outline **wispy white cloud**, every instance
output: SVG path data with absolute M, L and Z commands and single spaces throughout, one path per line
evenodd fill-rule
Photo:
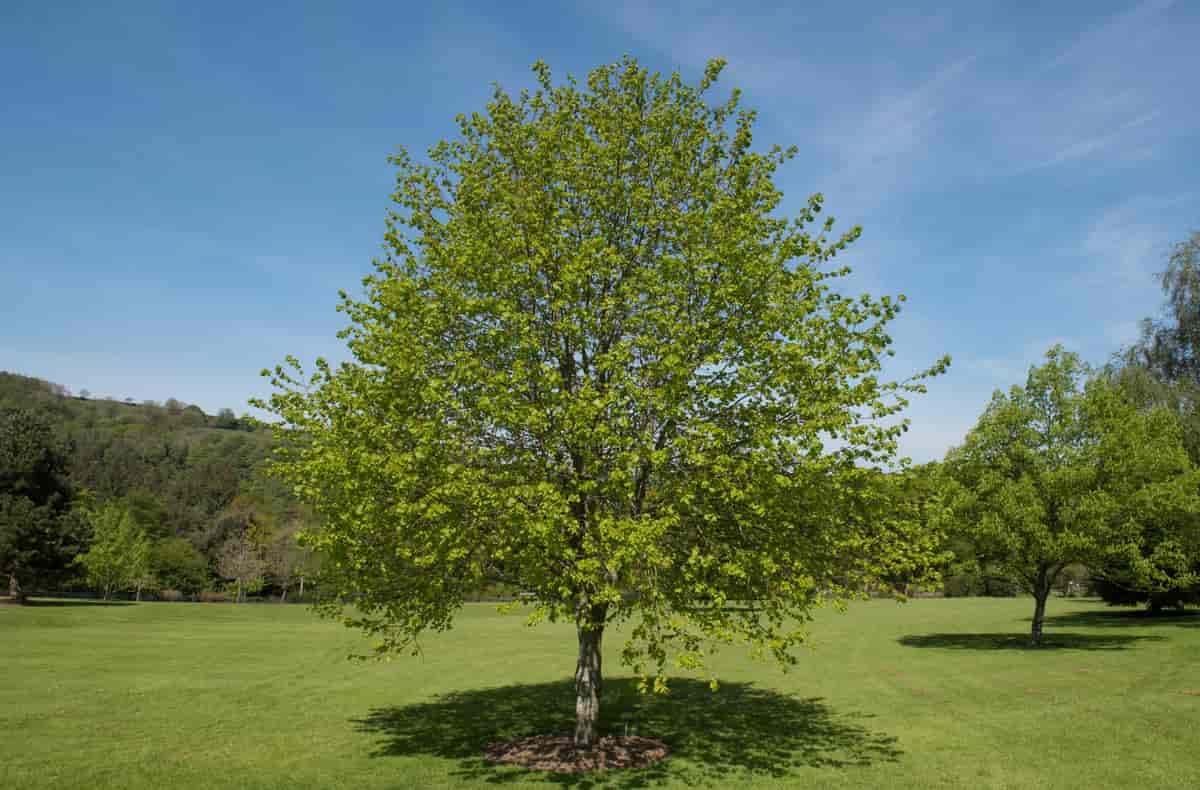
M 1122 124 L 1114 129 L 1070 142 L 1064 142 L 1061 148 L 1051 153 L 1045 160 L 1031 164 L 1028 169 L 1037 169 L 1079 160 L 1109 152 L 1119 147 L 1127 147 L 1127 154 L 1132 152 L 1137 160 L 1153 157 L 1154 147 L 1140 146 L 1129 147 L 1135 132 L 1140 128 L 1149 124 L 1162 115 L 1161 111 L 1156 110 L 1144 114 Z M 1128 156 L 1122 156 L 1123 161 L 1131 161 Z
M 1157 25 L 1163 14 L 1176 4 L 1175 0 L 1143 0 L 1102 23 L 1087 30 L 1077 37 L 1064 49 L 1042 67 L 1043 72 L 1062 67 L 1093 65 L 1097 55 L 1104 57 L 1109 53 L 1126 51 L 1131 44 L 1152 43 L 1156 37 Z
M 865 194 L 894 196 L 910 187 L 936 181 L 989 179 L 1071 164 L 1129 165 L 1162 155 L 1165 146 L 1200 129 L 1200 106 L 1181 96 L 1179 78 L 1200 68 L 1196 47 L 1197 20 L 1175 18 L 1176 2 L 1149 0 L 1097 23 L 1080 22 L 1077 34 L 1046 54 L 1030 53 L 1026 31 L 1007 37 L 977 33 L 958 36 L 948 12 L 889 13 L 869 28 L 893 43 L 886 57 L 835 63 L 776 35 L 770 20 L 783 17 L 780 10 L 745 15 L 622 4 L 614 15 L 623 31 L 685 66 L 696 67 L 717 54 L 730 59 L 732 80 L 759 96 L 769 96 L 776 122 L 822 147 L 834 181 Z
M 1167 196 L 1136 196 L 1103 210 L 1088 220 L 1081 231 L 1078 243 L 1081 256 L 1088 264 L 1069 281 L 1070 286 L 1090 286 L 1116 291 L 1128 296 L 1131 289 L 1145 293 L 1155 290 L 1153 273 L 1161 270 L 1172 242 L 1182 232 L 1174 221 L 1179 209 L 1191 205 L 1194 198 L 1188 195 Z
M 944 62 L 928 74 L 910 83 L 876 96 L 867 104 L 850 104 L 823 122 L 816 134 L 831 154 L 836 169 L 828 177 L 828 188 L 851 201 L 854 208 L 866 211 L 892 198 L 916 181 L 930 178 L 938 169 L 931 161 L 939 156 L 937 141 L 942 135 L 942 125 L 967 89 L 971 68 L 980 56 L 972 54 Z
M 1173 1 L 1153 0 L 1086 27 L 1063 48 L 1029 70 L 1006 73 L 1012 62 L 1006 62 L 1004 72 L 987 77 L 979 84 L 981 99 L 977 108 L 1001 150 L 993 161 L 996 175 L 1085 162 L 1093 166 L 1129 165 L 1159 156 L 1171 142 L 1200 128 L 1200 110 L 1180 96 L 1178 79 L 1200 66 L 1195 47 L 1195 20 L 1177 20 L 1172 17 Z

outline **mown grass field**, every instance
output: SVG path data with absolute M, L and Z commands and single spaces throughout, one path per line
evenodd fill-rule
M 573 632 L 566 626 L 524 627 L 521 615 L 500 616 L 492 605 L 469 605 L 454 631 L 425 640 L 423 656 L 384 664 L 347 662 L 345 656 L 364 645 L 356 634 L 293 606 L 177 604 L 99 605 L 80 603 L 0 608 L 0 788 L 269 788 L 578 787 L 1057 788 L 1200 788 L 1200 615 L 1152 621 L 1089 602 L 1052 600 L 1046 650 L 1025 650 L 1030 600 L 960 599 L 861 603 L 844 613 L 822 612 L 814 627 L 814 646 L 788 674 L 729 650 L 715 664 L 724 685 L 714 695 L 703 682 L 676 681 L 668 698 L 639 698 L 618 669 L 619 638 L 607 639 L 606 729 L 660 736 L 673 747 L 674 757 L 652 770 L 580 776 L 534 774 L 487 765 L 477 756 L 486 741 L 535 732 L 568 731 L 572 721 Z

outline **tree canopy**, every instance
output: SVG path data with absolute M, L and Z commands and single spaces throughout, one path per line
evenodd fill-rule
M 324 554 L 329 609 L 379 637 L 379 652 L 409 649 L 423 632 L 447 628 L 466 595 L 489 580 L 503 580 L 533 594 L 534 618 L 568 619 L 578 626 L 577 743 L 593 742 L 600 687 L 600 641 L 606 625 L 631 620 L 622 659 L 645 677 L 667 667 L 700 668 L 708 640 L 740 642 L 790 663 L 811 607 L 879 570 L 893 541 L 872 514 L 871 467 L 893 460 L 907 396 L 948 359 L 902 383 L 882 380 L 880 363 L 891 351 L 886 327 L 904 298 L 842 295 L 833 285 L 848 269 L 832 265 L 860 229 L 835 234 L 817 193 L 792 218 L 776 215 L 783 196 L 772 179 L 796 148 L 753 149 L 754 112 L 741 108 L 739 91 L 720 103 L 706 103 L 724 63 L 711 61 L 698 85 L 652 73 L 628 58 L 555 86 L 544 63 L 533 66 L 539 88 L 513 96 L 498 87 L 485 110 L 458 117 L 459 137 L 433 146 L 422 163 L 402 151 L 391 158 L 398 172 L 383 257 L 358 300 L 342 294 L 351 361 L 306 373 L 295 358 L 267 372 L 278 391 L 260 406 L 279 416 L 288 451 L 278 469 L 325 519 L 313 541 Z

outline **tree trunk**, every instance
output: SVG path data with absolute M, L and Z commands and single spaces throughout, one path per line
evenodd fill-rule
M 299 581 L 298 598 L 302 600 L 304 592 L 304 586 L 305 580 L 304 576 L 300 576 Z
M 243 599 L 243 591 L 242 582 L 240 578 L 237 581 L 237 589 L 235 597 L 235 603 L 241 603 Z
M 137 585 L 136 592 L 135 601 L 140 602 L 143 583 L 139 581 Z
M 286 603 L 287 590 L 287 586 L 282 586 L 282 592 L 280 602 L 282 603 Z
M 25 593 L 15 575 L 16 574 L 9 574 L 9 603 L 14 604 L 23 605 L 27 603 Z
M 1032 645 L 1039 648 L 1043 643 L 1043 631 L 1046 601 L 1049 593 L 1049 589 L 1039 589 L 1035 594 L 1035 610 L 1032 625 Z
M 591 749 L 598 739 L 598 725 L 602 679 L 601 648 L 603 625 L 598 625 L 588 628 L 586 623 L 580 623 L 577 627 L 578 633 L 579 652 L 575 679 L 576 701 L 576 724 L 574 736 L 574 745 L 580 749 Z

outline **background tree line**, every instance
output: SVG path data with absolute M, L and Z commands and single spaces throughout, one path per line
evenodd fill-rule
M 87 588 L 108 597 L 125 592 L 173 598 L 227 592 L 241 601 L 247 594 L 270 593 L 284 597 L 302 586 L 315 567 L 313 556 L 296 545 L 296 534 L 314 519 L 279 483 L 259 473 L 274 442 L 269 433 L 224 408 L 215 416 L 175 399 L 143 403 L 73 396 L 60 385 L 17 374 L 0 372 L 0 513 L 0 565 L 15 600 L 32 591 Z

